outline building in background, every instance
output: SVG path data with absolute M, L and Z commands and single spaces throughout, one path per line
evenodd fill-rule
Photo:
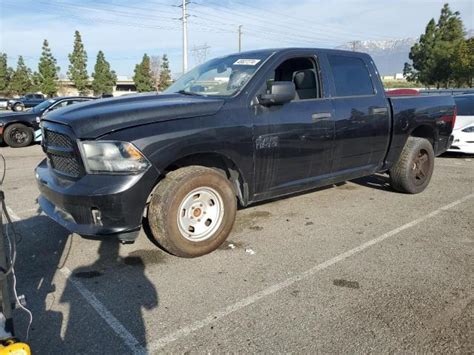
M 132 78 L 129 78 L 125 76 L 118 76 L 117 78 L 116 87 L 115 85 L 111 94 L 114 96 L 120 96 L 128 94 L 133 94 L 137 92 L 136 87 Z M 62 77 L 59 81 L 59 85 L 58 96 L 74 96 L 78 95 L 78 91 L 75 87 L 71 80 Z M 90 78 L 88 83 L 92 84 L 92 78 Z

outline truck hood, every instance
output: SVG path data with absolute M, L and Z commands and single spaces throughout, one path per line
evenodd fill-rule
M 154 93 L 148 93 L 122 97 L 96 100 L 85 103 L 76 104 L 47 114 L 44 120 L 63 124 L 70 126 L 78 138 L 85 139 L 94 139 L 110 132 L 152 123 L 170 120 L 202 116 L 215 114 L 224 104 L 224 100 L 212 98 L 177 94 L 161 95 Z
M 1 123 L 14 122 L 18 121 L 27 120 L 33 117 L 40 116 L 40 114 L 35 113 L 31 111 L 27 111 L 25 112 L 8 112 L 0 113 L 0 121 Z

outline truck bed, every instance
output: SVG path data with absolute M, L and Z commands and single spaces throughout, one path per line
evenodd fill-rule
M 387 97 L 391 107 L 392 117 L 392 132 L 390 146 L 386 159 L 386 163 L 390 165 L 396 162 L 410 134 L 417 135 L 417 132 L 423 133 L 430 132 L 436 157 L 445 152 L 449 147 L 451 134 L 455 119 L 455 106 L 453 98 L 447 95 L 442 95 L 438 96 L 419 96 Z

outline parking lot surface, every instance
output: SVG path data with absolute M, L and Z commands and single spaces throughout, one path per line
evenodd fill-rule
M 41 213 L 36 202 L 38 195 L 34 177 L 34 167 L 44 157 L 39 145 L 21 149 L 0 148 L 7 161 L 7 172 L 4 187 L 7 204 L 21 238 L 16 267 L 19 293 L 27 296 L 28 305 L 34 316 L 29 341 L 34 352 L 40 354 L 66 353 L 301 352 L 348 353 L 411 352 L 472 353 L 474 346 L 474 281 L 474 157 L 450 156 L 437 158 L 431 184 L 425 192 L 418 195 L 407 195 L 394 192 L 388 185 L 386 176 L 373 176 L 240 210 L 234 230 L 225 244 L 212 254 L 194 259 L 182 259 L 166 254 L 152 244 L 143 231 L 134 245 L 121 245 L 115 240 L 89 240 L 69 233 Z M 28 318 L 18 309 L 15 314 L 16 335 L 24 339 Z

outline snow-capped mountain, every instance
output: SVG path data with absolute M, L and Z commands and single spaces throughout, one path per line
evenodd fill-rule
M 338 47 L 337 49 L 352 50 L 369 53 L 373 58 L 379 70 L 380 75 L 392 75 L 396 73 L 400 73 L 403 71 L 404 63 L 409 61 L 408 54 L 409 56 L 410 49 L 417 40 L 413 38 L 407 38 L 403 39 L 374 41 L 360 41 L 350 42 Z

